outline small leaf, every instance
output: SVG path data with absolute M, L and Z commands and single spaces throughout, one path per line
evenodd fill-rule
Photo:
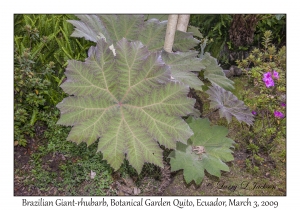
M 37 120 L 37 118 L 38 110 L 36 109 L 34 109 L 31 117 L 30 124 L 32 127 L 34 125 Z
M 254 120 L 253 115 L 248 107 L 246 106 L 245 105 L 243 101 L 238 100 L 238 98 L 229 91 L 227 91 L 220 87 L 215 85 L 212 85 L 214 86 L 208 88 L 210 89 L 205 92 L 210 95 L 209 96 L 210 101 L 211 100 L 210 104 L 210 108 L 213 109 L 219 109 L 220 118 L 221 117 L 225 117 L 228 123 L 230 123 L 232 119 L 232 116 L 236 117 L 236 119 L 240 122 L 244 122 L 249 125 L 252 125 Z
M 184 170 L 184 177 L 186 182 L 189 183 L 194 180 L 197 185 L 201 183 L 204 177 L 204 172 L 205 170 L 209 173 L 215 176 L 220 177 L 221 173 L 220 172 L 221 170 L 225 171 L 229 171 L 228 166 L 224 162 L 232 161 L 234 159 L 232 155 L 233 150 L 229 149 L 233 146 L 234 141 L 232 139 L 225 137 L 228 133 L 228 129 L 222 126 L 210 126 L 210 123 L 208 119 L 200 119 L 202 118 L 195 119 L 190 117 L 186 120 L 194 133 L 187 145 L 179 142 L 177 144 L 176 150 L 172 152 L 169 156 L 171 165 L 171 171 L 176 171 L 182 169 Z
M 194 26 L 188 26 L 187 32 L 189 32 L 193 33 L 193 36 L 196 36 L 200 38 L 203 38 L 203 36 L 199 30 L 200 29 Z

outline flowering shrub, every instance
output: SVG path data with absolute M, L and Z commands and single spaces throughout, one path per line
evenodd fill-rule
M 274 139 L 275 136 L 280 137 L 281 134 L 285 135 L 285 123 L 286 91 L 286 50 L 285 46 L 278 50 L 277 50 L 275 46 L 270 43 L 272 34 L 271 31 L 266 31 L 263 40 L 263 49 L 255 49 L 250 53 L 249 57 L 241 61 L 237 61 L 238 66 L 248 75 L 248 81 L 259 91 L 248 93 L 244 98 L 253 98 L 253 100 L 246 99 L 244 103 L 253 109 L 252 113 L 256 118 L 256 122 L 254 126 L 255 135 L 263 142 L 267 142 L 271 139 Z M 264 138 L 267 141 L 263 141 Z

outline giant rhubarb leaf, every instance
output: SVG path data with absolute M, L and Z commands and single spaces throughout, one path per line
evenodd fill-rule
M 184 170 L 184 177 L 186 182 L 189 183 L 194 180 L 196 184 L 200 184 L 203 179 L 205 170 L 209 173 L 215 176 L 220 177 L 220 170 L 229 171 L 229 168 L 224 162 L 232 161 L 233 159 L 231 147 L 233 147 L 234 140 L 226 137 L 228 133 L 228 129 L 222 126 L 210 126 L 210 123 L 208 119 L 200 119 L 202 118 L 195 119 L 190 117 L 187 121 L 194 133 L 187 145 L 178 141 L 176 150 L 171 152 L 169 156 L 170 160 L 171 167 L 171 171 Z
M 210 101 L 211 100 L 210 104 L 210 108 L 213 109 L 219 109 L 220 118 L 221 117 L 225 117 L 229 124 L 231 121 L 233 115 L 240 122 L 242 121 L 249 125 L 252 125 L 254 120 L 253 116 L 248 107 L 246 106 L 245 105 L 243 101 L 238 100 L 238 98 L 229 91 L 227 91 L 220 87 L 215 85 L 212 85 L 214 86 L 208 88 L 210 89 L 205 92 L 210 95 L 209 96 Z
M 96 46 L 90 48 L 87 59 L 83 62 L 71 60 L 68 64 L 66 71 L 67 80 L 61 86 L 70 96 L 57 105 L 61 112 L 61 118 L 57 123 L 73 127 L 67 139 L 78 143 L 85 142 L 89 145 L 99 139 L 98 150 L 102 152 L 104 158 L 116 171 L 123 162 L 124 158 L 128 159 L 129 163 L 140 173 L 143 165 L 146 161 L 162 167 L 162 151 L 158 145 L 163 145 L 174 150 L 177 141 L 185 143 L 193 133 L 187 124 L 181 117 L 193 112 L 194 99 L 187 98 L 187 94 L 189 90 L 188 86 L 181 83 L 172 81 L 169 68 L 161 58 L 161 52 L 151 52 L 139 41 L 131 42 L 123 38 L 114 44 L 116 55 L 115 57 L 109 46 L 103 39 L 98 40 Z
M 75 30 L 71 36 L 78 37 L 83 37 L 88 40 L 95 42 L 99 39 L 104 38 L 106 39 L 107 43 L 111 44 L 112 41 L 117 41 L 123 38 L 132 41 L 139 40 L 150 50 L 162 50 L 164 45 L 165 34 L 167 25 L 167 20 L 161 21 L 157 19 L 149 18 L 151 19 L 146 18 L 142 15 L 76 15 L 81 20 L 71 20 L 67 21 L 75 26 Z M 179 31 L 176 31 L 174 43 L 173 47 L 174 51 L 187 51 L 196 46 L 200 41 L 196 39 L 192 36 L 192 33 Z M 144 19 L 149 19 L 145 22 Z
M 163 49 L 167 24 L 167 21 L 161 21 L 151 18 L 144 22 L 144 17 L 140 15 L 78 15 L 79 21 L 75 20 L 68 21 L 75 26 L 75 30 L 72 35 L 76 37 L 82 37 L 95 42 L 103 37 L 110 45 L 124 37 L 128 40 L 133 41 L 138 40 L 142 42 L 142 44 L 146 46 L 148 50 L 152 52 L 159 51 Z M 193 38 L 192 33 L 188 33 L 180 31 L 176 31 L 173 49 L 175 51 L 183 51 L 185 52 L 164 53 L 162 58 L 165 63 L 169 65 L 171 72 L 173 78 L 193 88 L 200 90 L 202 89 L 203 82 L 197 77 L 200 70 L 206 67 L 201 63 L 199 58 L 197 58 L 197 51 L 188 51 L 200 42 L 197 39 Z
M 76 37 L 83 37 L 87 40 L 95 42 L 100 39 L 105 38 L 107 43 L 111 43 L 112 41 L 109 36 L 108 32 L 102 22 L 97 15 L 77 15 L 77 17 L 81 20 L 68 20 L 68 22 L 69 22 L 75 26 L 75 29 L 71 36 Z
M 212 84 L 215 84 L 220 86 L 227 90 L 231 90 L 235 88 L 233 86 L 234 82 L 227 78 L 224 73 L 222 68 L 219 66 L 218 65 L 217 60 L 210 55 L 209 53 L 205 53 L 201 62 L 205 67 L 204 72 L 204 78 L 208 79 Z

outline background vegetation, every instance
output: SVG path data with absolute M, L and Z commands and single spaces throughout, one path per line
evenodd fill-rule
M 208 42 L 204 51 L 210 52 L 212 56 L 217 58 L 219 60 L 223 67 L 228 68 L 232 65 L 234 65 L 236 60 L 248 57 L 250 51 L 255 47 L 260 48 L 262 39 L 266 30 L 272 30 L 274 36 L 273 39 L 274 43 L 278 48 L 286 44 L 286 15 L 259 14 L 255 15 L 251 14 L 244 15 L 218 14 L 206 14 L 204 15 L 191 15 L 190 24 L 191 25 L 199 28 L 202 35 L 208 39 Z M 236 44 L 238 36 L 239 43 Z
M 15 187 L 15 195 L 113 195 L 135 194 L 128 189 L 136 189 L 135 193 L 154 194 L 163 183 L 167 172 L 160 169 L 150 164 L 146 164 L 141 174 L 137 175 L 133 169 L 125 162 L 119 171 L 114 173 L 102 158 L 101 152 L 95 155 L 96 145 L 88 147 L 84 144 L 76 145 L 65 140 L 71 128 L 57 125 L 56 124 L 60 114 L 55 106 L 66 96 L 59 86 L 65 79 L 64 71 L 69 59 L 84 60 L 88 49 L 93 43 L 85 40 L 71 37 L 74 28 L 66 20 L 77 18 L 73 15 L 14 15 L 14 103 Z M 242 76 L 233 78 L 235 85 L 234 94 L 253 110 L 256 120 L 254 125 L 250 127 L 235 122 L 229 126 L 225 120 L 215 117 L 215 113 L 209 110 L 207 95 L 198 93 L 203 103 L 203 116 L 207 116 L 216 124 L 228 126 L 230 133 L 230 137 L 236 141 L 235 160 L 232 164 L 230 173 L 220 179 L 226 181 L 260 178 L 266 179 L 269 183 L 277 183 L 277 190 L 267 192 L 271 195 L 285 195 L 286 121 L 285 115 L 286 103 L 286 56 L 285 51 L 286 17 L 282 15 L 262 15 L 237 17 L 227 14 L 216 15 L 207 14 L 205 15 L 191 15 L 190 24 L 198 28 L 207 41 L 205 51 L 209 52 L 216 57 L 224 68 L 228 68 L 232 65 L 238 65 L 243 71 Z M 191 190 L 191 186 L 186 186 L 175 178 L 181 174 L 175 172 L 172 176 L 174 183 L 166 190 L 165 194 L 172 195 L 186 195 L 199 193 L 199 189 Z M 279 72 L 279 78 L 273 87 L 268 88 L 262 80 L 264 74 L 271 71 Z M 252 21 L 253 27 L 244 32 L 243 38 L 237 39 L 236 31 L 241 25 L 237 24 L 240 20 Z M 217 190 L 208 190 L 203 183 L 201 187 L 209 195 L 240 193 L 227 190 L 221 192 Z M 285 116 L 276 118 L 273 111 L 279 111 Z M 266 192 L 261 191 L 250 192 L 260 196 Z M 203 182 L 211 181 L 218 182 L 213 176 Z M 247 37 L 251 37 L 252 32 L 252 41 L 243 42 Z

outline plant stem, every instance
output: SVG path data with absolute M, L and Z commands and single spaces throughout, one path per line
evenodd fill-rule
M 176 29 L 180 31 L 186 32 L 187 30 L 188 25 L 190 17 L 190 15 L 179 15 L 178 20 L 177 27 Z
M 164 48 L 165 51 L 170 53 L 172 52 L 172 48 L 174 41 L 174 40 L 176 29 L 178 17 L 178 15 L 169 15 L 165 39 Z

